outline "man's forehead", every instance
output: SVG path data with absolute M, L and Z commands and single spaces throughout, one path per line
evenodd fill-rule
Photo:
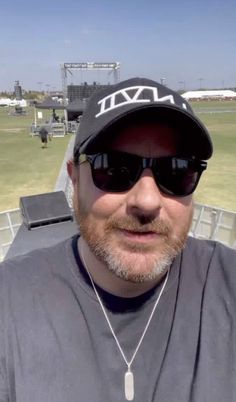
M 155 122 L 130 122 L 130 123 L 115 130 L 111 138 L 110 145 L 109 143 L 108 147 L 114 149 L 122 147 L 128 148 L 129 146 L 134 147 L 134 146 L 139 149 L 143 147 L 147 149 L 151 146 L 156 148 L 163 147 L 167 147 L 172 150 L 178 148 L 179 138 L 180 137 L 179 132 L 177 129 L 168 124 Z

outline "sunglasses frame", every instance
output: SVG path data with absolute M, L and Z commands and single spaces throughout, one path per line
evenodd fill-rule
M 203 172 L 207 167 L 207 162 L 203 160 L 197 159 L 193 157 L 184 157 L 177 155 L 173 156 L 153 157 L 143 157 L 125 152 L 119 151 L 112 151 L 108 152 L 101 152 L 94 154 L 79 154 L 77 158 L 76 157 L 77 164 L 82 164 L 86 162 L 90 163 L 92 176 L 94 183 L 94 185 L 102 191 L 115 193 L 124 192 L 129 190 L 136 184 L 139 179 L 141 175 L 143 170 L 147 168 L 151 169 L 153 175 L 157 186 L 161 192 L 170 196 L 177 197 L 184 197 L 192 194 L 195 190 L 199 182 L 201 176 Z M 111 154 L 120 155 L 125 155 L 129 157 L 136 156 L 134 157 L 139 158 L 141 163 L 137 174 L 135 179 L 133 183 L 121 190 L 110 190 L 97 185 L 95 175 L 94 163 L 97 157 L 100 156 L 106 157 Z M 158 175 L 155 171 L 153 167 L 160 161 L 164 161 L 164 160 L 168 161 L 169 160 L 177 162 L 181 160 L 191 162 L 196 169 L 197 177 L 194 185 L 191 190 L 191 191 L 183 193 L 177 193 L 170 190 L 158 182 Z

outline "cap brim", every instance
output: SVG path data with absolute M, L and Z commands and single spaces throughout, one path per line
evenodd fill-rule
M 180 110 L 180 108 L 172 104 L 160 103 L 155 102 L 147 105 L 137 105 L 129 110 L 126 110 L 117 117 L 110 121 L 101 131 L 93 133 L 80 147 L 80 153 L 91 153 L 96 152 L 96 149 L 101 147 L 101 143 L 103 145 L 111 138 L 111 128 L 124 121 L 132 121 L 136 114 L 140 112 L 150 114 L 156 117 L 156 119 L 161 121 L 164 119 L 166 123 L 173 124 L 174 127 L 178 127 L 178 131 L 183 133 L 183 140 L 186 141 L 186 150 L 189 146 L 189 151 L 195 156 L 201 159 L 208 159 L 212 156 L 213 150 L 212 142 L 208 131 L 204 125 L 196 116 L 191 114 L 185 109 Z M 158 111 L 161 112 L 159 115 Z

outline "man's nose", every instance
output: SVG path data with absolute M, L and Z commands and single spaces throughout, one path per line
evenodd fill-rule
M 162 206 L 163 197 L 156 183 L 153 175 L 151 169 L 144 169 L 139 179 L 135 185 L 131 189 L 127 195 L 128 212 L 134 214 L 142 216 L 150 217 L 150 219 L 154 219 L 159 213 Z

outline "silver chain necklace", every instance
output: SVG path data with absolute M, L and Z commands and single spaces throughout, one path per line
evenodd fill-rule
M 132 358 L 128 361 L 121 346 L 117 337 L 114 331 L 104 306 L 100 297 L 97 290 L 92 277 L 88 269 L 86 264 L 81 249 L 80 252 L 82 261 L 90 279 L 93 288 L 96 296 L 98 300 L 107 322 L 111 332 L 115 340 L 119 350 L 127 366 L 127 370 L 124 377 L 124 388 L 126 400 L 131 401 L 134 399 L 134 375 L 131 370 L 131 366 L 138 351 L 153 317 L 155 311 L 160 299 L 162 295 L 168 280 L 170 270 L 168 269 L 165 280 L 150 315 L 146 325 L 139 341 L 133 354 Z

